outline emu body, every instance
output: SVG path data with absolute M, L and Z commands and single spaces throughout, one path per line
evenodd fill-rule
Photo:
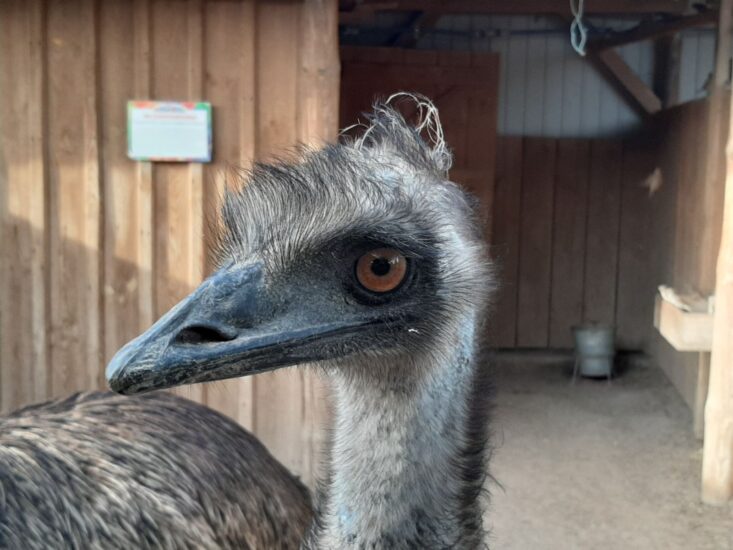
M 304 548 L 428 548 L 473 549 L 485 545 L 482 492 L 487 460 L 486 371 L 479 357 L 484 314 L 493 279 L 473 199 L 446 178 L 451 163 L 434 106 L 424 99 L 413 104 L 423 117 L 413 128 L 390 105 L 377 105 L 361 137 L 306 153 L 295 162 L 255 166 L 242 189 L 226 195 L 222 213 L 218 271 L 145 333 L 122 349 L 107 367 L 107 378 L 114 391 L 131 394 L 182 384 L 242 376 L 300 364 L 314 365 L 331 383 L 335 394 L 336 416 L 326 478 L 318 495 L 316 518 L 303 544 Z
M 168 394 L 158 393 L 132 398 L 102 393 L 89 393 L 29 407 L 0 419 L 0 549 L 198 549 L 297 548 L 312 518 L 308 491 L 279 464 L 256 439 L 232 421 L 207 408 Z

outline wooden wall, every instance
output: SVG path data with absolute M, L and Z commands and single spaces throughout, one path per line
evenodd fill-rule
M 230 165 L 241 166 L 292 147 L 296 142 L 312 143 L 336 136 L 338 117 L 337 9 L 335 0 L 273 1 L 142 0 L 111 2 L 95 0 L 8 0 L 0 3 L 0 352 L 0 408 L 4 411 L 47 398 L 104 386 L 103 368 L 114 352 L 195 287 L 211 268 L 206 255 L 206 217 L 213 214 L 224 180 L 221 173 Z M 253 430 L 288 467 L 310 479 L 318 440 L 314 427 L 323 411 L 319 388 L 309 375 L 299 371 L 182 390 L 183 394 L 221 410 Z M 135 163 L 126 158 L 126 100 L 127 99 L 210 100 L 214 107 L 214 162 L 209 165 Z
M 653 307 L 657 286 L 664 283 L 684 292 L 713 293 L 715 286 L 715 266 L 722 222 L 723 152 L 716 157 L 710 150 L 711 136 L 726 129 L 723 121 L 727 120 L 728 95 L 722 94 L 707 100 L 698 100 L 661 113 L 648 133 L 622 139 L 601 140 L 499 137 L 492 218 L 492 252 L 498 264 L 501 286 L 490 325 L 493 346 L 507 348 L 571 348 L 573 324 L 592 321 L 615 324 L 619 348 L 646 351 L 662 367 L 694 413 L 695 431 L 701 435 L 710 354 L 676 352 L 653 328 Z
M 683 292 L 697 292 L 705 296 L 715 292 L 715 270 L 721 234 L 724 186 L 724 157 L 722 148 L 715 152 L 711 150 L 712 136 L 719 131 L 721 143 L 726 143 L 730 100 L 728 93 L 720 93 L 707 100 L 701 100 L 672 109 L 658 117 L 659 135 L 664 137 L 660 145 L 659 163 L 664 185 L 665 215 L 667 230 L 658 223 L 653 239 L 658 256 L 660 283 L 665 283 Z M 696 431 L 701 436 L 709 368 L 710 353 L 679 352 L 673 349 L 656 331 L 650 349 L 656 361 L 665 371 L 693 411 Z
M 445 139 L 453 155 L 450 177 L 480 200 L 480 218 L 488 221 L 491 210 L 495 171 L 498 83 L 500 60 L 496 54 L 473 54 L 462 52 L 443 52 L 394 48 L 360 48 L 341 47 L 341 71 L 340 123 L 342 127 L 349 127 L 356 120 L 364 120 L 363 114 L 371 109 L 375 99 L 383 100 L 400 91 L 422 94 L 432 100 L 438 109 Z M 414 115 L 409 107 L 404 113 L 408 119 Z
M 494 346 L 506 348 L 572 348 L 572 325 L 592 321 L 617 325 L 618 347 L 634 350 L 644 349 L 652 337 L 653 301 L 657 280 L 650 224 L 661 204 L 644 184 L 654 169 L 656 143 L 649 139 L 605 140 L 505 137 L 499 139 L 492 219 L 492 251 L 499 268 L 500 289 L 491 322 L 491 340 Z

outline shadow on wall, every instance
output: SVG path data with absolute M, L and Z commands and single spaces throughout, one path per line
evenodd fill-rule
M 149 326 L 156 316 L 151 270 L 119 257 L 108 257 L 94 249 L 68 238 L 58 238 L 59 229 L 35 227 L 28 221 L 7 212 L 8 201 L 3 201 L 0 216 L 2 220 L 2 257 L 0 278 L 0 409 L 6 411 L 41 400 L 83 390 L 105 389 L 104 370 L 107 361 L 119 347 Z M 167 276 L 166 295 L 183 297 L 192 290 L 193 285 Z

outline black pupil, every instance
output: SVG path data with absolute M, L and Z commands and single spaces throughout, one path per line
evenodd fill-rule
M 375 258 L 371 264 L 371 271 L 377 276 L 382 277 L 388 274 L 391 268 L 390 261 L 386 258 Z

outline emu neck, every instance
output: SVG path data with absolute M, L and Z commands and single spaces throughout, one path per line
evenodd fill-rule
M 474 323 L 468 323 L 455 333 L 451 352 L 436 360 L 436 354 L 407 366 L 396 359 L 392 364 L 380 364 L 380 372 L 396 374 L 371 378 L 365 383 L 364 378 L 336 377 L 337 414 L 331 460 L 331 476 L 316 542 L 318 548 L 435 548 L 439 547 L 474 548 L 480 545 L 482 533 L 481 510 L 477 498 L 466 497 L 477 492 L 466 486 L 466 478 L 476 478 L 476 472 L 467 472 L 475 462 L 475 450 L 467 439 L 475 374 Z M 407 370 L 414 376 L 404 376 Z

